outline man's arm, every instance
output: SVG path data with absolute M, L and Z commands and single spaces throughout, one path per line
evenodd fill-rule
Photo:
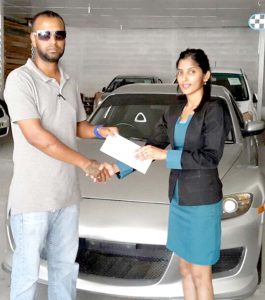
M 17 122 L 24 136 L 29 143 L 30 144 L 51 157 L 58 160 L 75 165 L 84 171 L 84 172 L 89 174 L 89 169 L 98 169 L 99 165 L 100 164 L 95 161 L 87 158 L 78 152 L 70 148 L 64 144 L 57 138 L 51 133 L 47 130 L 43 128 L 39 119 L 30 119 L 26 120 L 22 120 Z
M 77 136 L 81 138 L 87 139 L 88 138 L 93 138 L 95 137 L 94 130 L 96 126 L 94 125 L 92 125 L 86 121 L 82 121 L 77 123 Z M 101 127 L 99 128 L 98 129 L 98 133 L 104 138 L 105 138 L 109 135 L 114 135 L 112 134 L 118 133 L 118 129 L 115 127 Z

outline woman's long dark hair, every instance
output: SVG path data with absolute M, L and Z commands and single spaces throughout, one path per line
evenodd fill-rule
M 208 70 L 209 71 L 211 72 L 209 61 L 207 56 L 203 50 L 201 49 L 197 49 L 187 48 L 185 51 L 181 52 L 178 59 L 176 63 L 176 67 L 177 69 L 180 61 L 180 60 L 185 59 L 191 57 L 198 65 L 201 69 L 204 74 L 206 74 Z M 202 100 L 199 105 L 195 110 L 196 111 L 200 110 L 204 103 L 205 102 L 210 100 L 211 89 L 211 85 L 210 78 L 203 87 L 204 90 Z

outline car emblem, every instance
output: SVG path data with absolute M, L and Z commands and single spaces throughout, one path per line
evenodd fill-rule
M 263 14 L 255 14 L 250 17 L 248 23 L 249 27 L 254 30 L 265 30 L 265 13 L 261 13 Z

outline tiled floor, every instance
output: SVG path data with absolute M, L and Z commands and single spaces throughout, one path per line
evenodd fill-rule
M 9 184 L 12 175 L 11 172 L 11 163 L 10 161 L 12 153 L 12 145 L 10 136 L 0 139 L 0 233 L 4 233 L 4 215 Z M 9 274 L 5 273 L 0 267 L 0 300 L 9 300 L 9 283 L 10 281 Z M 264 278 L 262 284 L 258 288 L 254 295 L 246 300 L 265 300 L 265 263 L 263 263 L 263 270 Z M 80 300 L 117 300 L 117 298 L 112 297 L 108 297 L 100 295 L 93 295 L 85 293 L 79 293 L 77 299 Z M 6 242 L 4 238 L 0 236 L 0 264 L 2 260 L 4 255 L 5 244 Z M 40 286 L 40 294 L 37 300 L 43 300 L 47 299 L 47 288 L 44 286 Z M 264 161 L 264 167 L 265 165 L 265 145 L 262 151 L 262 161 Z M 126 300 L 123 298 L 118 298 L 121 300 Z

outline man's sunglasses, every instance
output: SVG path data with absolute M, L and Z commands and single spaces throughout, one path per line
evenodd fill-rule
M 56 41 L 61 41 L 65 40 L 66 36 L 66 31 L 62 30 L 60 31 L 42 30 L 38 30 L 32 33 L 37 36 L 39 40 L 44 41 L 48 41 L 51 37 L 51 35 L 53 35 Z

